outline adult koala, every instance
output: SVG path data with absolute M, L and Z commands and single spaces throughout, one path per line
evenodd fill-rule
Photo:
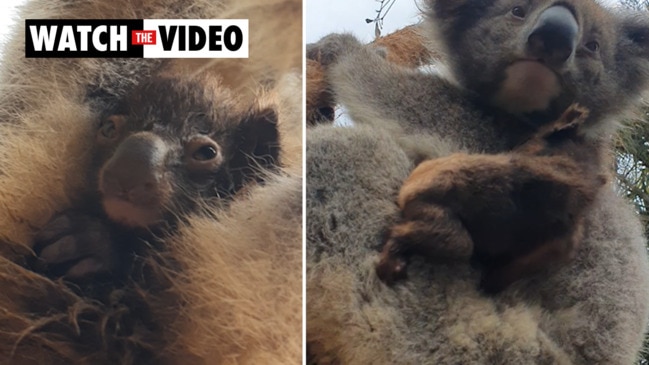
M 309 132 L 307 150 L 307 340 L 311 359 L 318 364 L 631 364 L 640 348 L 649 312 L 649 268 L 641 225 L 632 209 L 607 186 L 586 217 L 585 235 L 574 261 L 563 267 L 518 282 L 496 297 L 484 296 L 477 288 L 480 274 L 467 263 L 442 260 L 436 264 L 413 260 L 408 280 L 389 288 L 377 280 L 374 269 L 384 230 L 396 217 L 395 196 L 416 161 L 463 150 L 475 153 L 495 153 L 509 150 L 543 123 L 554 119 L 570 104 L 577 101 L 592 111 L 584 126 L 589 137 L 610 149 L 612 136 L 624 112 L 634 109 L 649 84 L 649 18 L 646 14 L 616 15 L 592 1 L 426 0 L 427 38 L 445 51 L 453 82 L 441 76 L 403 69 L 389 63 L 349 35 L 331 35 L 308 47 L 309 56 L 317 55 L 326 66 L 337 101 L 344 105 L 359 126 L 353 128 L 317 127 Z

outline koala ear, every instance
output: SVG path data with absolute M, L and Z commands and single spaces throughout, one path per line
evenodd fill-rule
M 636 95 L 649 89 L 649 18 L 643 13 L 641 14 L 626 14 L 618 19 L 617 44 L 615 60 L 616 64 L 616 72 L 619 79 L 619 85 L 623 85 L 623 91 L 631 95 Z
M 276 110 L 272 108 L 263 108 L 265 109 L 251 111 L 241 122 L 237 128 L 234 140 L 236 141 L 235 152 L 231 162 L 232 171 L 239 171 L 243 174 L 241 179 L 245 179 L 245 175 L 257 175 L 253 171 L 275 167 L 279 165 L 279 156 L 280 150 L 278 126 L 277 127 L 278 119 Z
M 426 0 L 425 4 L 427 17 L 434 20 L 435 26 L 442 31 L 442 35 L 452 47 L 457 46 L 455 43 L 457 37 L 475 25 L 494 4 L 495 0 Z
M 442 19 L 452 16 L 456 15 L 459 9 L 462 5 L 469 1 L 461 0 L 456 1 L 450 0 L 428 0 L 426 2 L 429 8 L 433 13 L 435 17 Z
M 649 56 L 649 22 L 646 18 L 646 14 L 642 14 L 643 16 L 634 15 L 626 18 L 622 21 L 621 34 L 622 39 L 620 43 L 628 45 L 630 47 L 629 51 L 633 54 L 640 56 Z
M 642 27 L 632 27 L 626 30 L 626 35 L 629 40 L 631 40 L 632 44 L 636 46 L 640 49 L 644 51 L 643 53 L 649 53 L 649 25 Z

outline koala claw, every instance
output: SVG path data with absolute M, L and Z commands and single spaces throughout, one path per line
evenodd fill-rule
M 381 255 L 380 260 L 376 267 L 376 273 L 379 279 L 388 285 L 392 285 L 397 281 L 407 279 L 407 273 L 408 261 L 404 256 L 393 254 L 384 250 Z

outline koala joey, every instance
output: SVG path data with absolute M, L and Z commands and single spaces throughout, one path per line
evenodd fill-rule
M 439 38 L 433 39 L 446 53 L 454 81 L 405 69 L 383 61 L 383 56 L 370 46 L 364 46 L 350 35 L 331 35 L 307 47 L 307 54 L 320 59 L 330 70 L 333 90 L 338 101 L 346 106 L 355 122 L 378 125 L 398 125 L 405 135 L 428 134 L 440 136 L 471 152 L 495 153 L 513 151 L 520 157 L 520 144 L 548 137 L 546 126 L 564 122 L 560 114 L 577 101 L 589 111 L 580 117 L 579 141 L 566 139 L 575 151 L 559 148 L 558 154 L 581 156 L 573 161 L 575 178 L 595 180 L 575 184 L 599 186 L 602 178 L 584 172 L 595 167 L 598 172 L 603 162 L 600 156 L 607 147 L 615 124 L 610 118 L 618 117 L 637 102 L 649 84 L 649 21 L 639 15 L 617 16 L 591 1 L 572 1 L 557 3 L 546 1 L 529 2 L 497 1 L 488 2 L 470 1 L 440 1 L 427 1 L 427 13 Z M 457 177 L 459 186 L 465 184 L 467 169 L 503 156 L 466 156 L 456 155 L 418 167 L 401 191 L 408 191 L 415 182 L 429 181 L 431 192 L 420 186 L 423 196 L 413 200 L 436 200 L 430 194 L 445 183 L 449 189 L 458 186 L 437 181 L 439 169 Z M 499 203 L 507 205 L 510 186 L 499 192 L 498 184 L 484 184 L 481 189 L 491 188 L 485 199 L 465 197 L 463 209 L 490 209 Z M 378 270 L 387 281 L 405 265 L 398 259 L 387 272 L 384 261 Z M 511 242 L 499 248 L 509 247 L 508 255 L 517 256 L 516 250 L 525 251 L 536 244 L 529 243 L 516 248 Z M 425 237 L 423 228 L 415 234 L 401 224 L 398 235 Z M 431 240 L 441 240 L 440 246 L 446 247 L 456 240 L 432 234 Z M 578 202 L 565 202 L 552 208 L 554 215 L 570 204 L 587 203 L 577 198 Z M 437 224 L 455 219 L 440 211 L 430 216 L 439 215 Z M 515 179 L 513 169 L 498 171 L 503 179 Z M 563 175 L 565 158 L 557 157 L 553 162 Z M 592 161 L 584 161 L 585 148 L 598 156 Z M 480 224 L 488 231 L 494 222 L 484 218 Z M 501 290 L 512 279 L 503 279 L 493 290 Z M 456 244 L 462 248 L 469 241 L 460 238 Z M 388 244 L 385 253 L 402 247 Z M 487 216 L 477 214 L 474 223 Z M 528 194 L 543 194 L 544 190 L 532 191 Z M 495 179 L 493 170 L 484 175 Z M 511 211 L 503 222 L 514 218 Z M 523 176 L 517 183 L 527 186 Z M 496 196 L 504 197 L 503 201 L 491 200 Z M 482 245 L 476 242 L 477 256 Z M 403 196 L 399 204 L 407 204 Z
M 401 188 L 398 200 L 402 218 L 400 223 L 392 227 L 377 267 L 378 276 L 388 283 L 405 277 L 408 257 L 413 254 L 419 254 L 431 259 L 454 259 L 471 257 L 483 269 L 481 288 L 489 293 L 499 292 L 516 280 L 536 273 L 553 263 L 565 261 L 574 257 L 578 244 L 583 235 L 584 213 L 593 203 L 597 194 L 607 180 L 602 170 L 602 157 L 597 144 L 585 142 L 579 131 L 580 125 L 586 118 L 589 112 L 577 106 L 571 106 L 560 119 L 541 128 L 537 134 L 511 152 L 494 155 L 475 154 L 469 155 L 460 153 L 426 161 L 417 166 Z
M 89 179 L 94 188 L 82 200 L 81 207 L 56 216 L 37 234 L 35 251 L 50 274 L 76 280 L 117 273 L 124 272 L 139 238 L 148 237 L 172 228 L 177 219 L 201 208 L 199 201 L 224 205 L 247 184 L 263 182 L 269 171 L 278 166 L 279 148 L 276 112 L 271 108 L 242 108 L 231 93 L 208 78 L 207 81 L 186 80 L 170 77 L 154 77 L 136 89 L 113 114 L 103 119 L 97 130 L 93 167 Z

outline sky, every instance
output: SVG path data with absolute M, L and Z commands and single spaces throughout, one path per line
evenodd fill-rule
M 305 0 L 305 11 L 304 22 L 306 26 L 305 33 L 305 39 L 307 43 L 315 42 L 323 36 L 333 32 L 351 32 L 363 41 L 368 42 L 374 40 L 374 23 L 367 24 L 365 18 L 376 18 L 376 12 L 380 7 L 380 1 L 374 0 Z M 419 22 L 419 11 L 415 0 L 396 0 L 384 19 L 382 34 L 388 34 L 407 25 Z
M 335 32 L 351 32 L 364 42 L 371 42 L 374 38 L 374 24 L 366 24 L 365 19 L 375 17 L 381 1 L 375 0 L 305 0 L 305 11 L 304 22 L 306 26 L 305 33 L 305 42 L 310 43 L 315 42 L 323 36 Z M 397 0 L 384 19 L 382 35 L 388 34 L 396 30 L 419 21 L 419 13 L 417 0 Z M 618 0 L 601 0 L 600 2 L 608 6 L 614 5 Z

